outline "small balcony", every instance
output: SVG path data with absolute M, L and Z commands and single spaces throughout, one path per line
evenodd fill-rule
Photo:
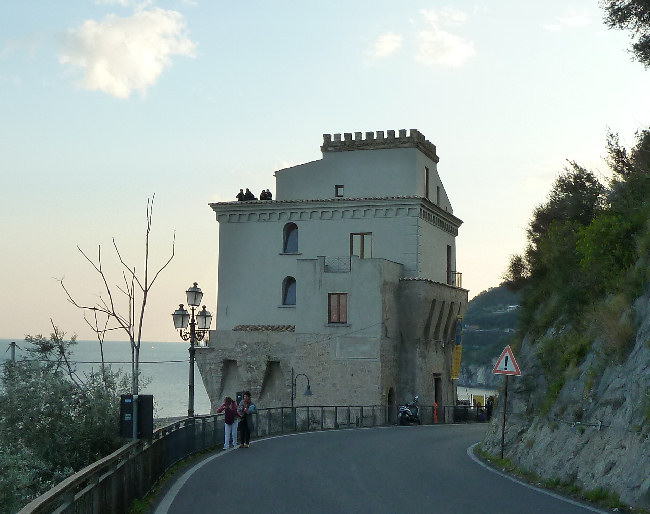
M 462 274 L 461 272 L 453 271 L 448 271 L 447 274 L 447 284 L 453 286 L 453 287 L 462 288 Z
M 350 256 L 345 256 L 343 257 L 325 257 L 324 264 L 324 273 L 349 273 L 351 270 L 351 260 Z

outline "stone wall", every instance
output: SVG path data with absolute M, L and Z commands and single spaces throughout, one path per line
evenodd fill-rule
M 256 404 L 260 407 L 289 406 L 291 401 L 291 367 L 296 375 L 303 372 L 309 379 L 313 396 L 302 396 L 307 384 L 305 377 L 298 377 L 296 381 L 297 388 L 295 405 L 381 405 L 379 348 L 381 343 L 377 338 L 358 337 L 356 342 L 347 337 L 346 342 L 355 344 L 355 357 L 346 358 L 340 339 L 321 335 L 266 331 L 220 331 L 207 347 L 197 348 L 196 359 L 213 410 L 220 405 L 226 395 L 234 397 L 236 392 L 245 389 L 250 389 Z
M 398 299 L 398 312 L 400 321 L 399 360 L 399 381 L 397 387 L 398 401 L 404 401 L 418 395 L 422 404 L 431 405 L 436 399 L 441 400 L 443 405 L 455 405 L 455 390 L 451 375 L 457 316 L 465 313 L 468 300 L 468 291 L 428 280 L 404 279 L 400 281 Z M 435 377 L 440 378 L 441 391 L 434 392 Z
M 343 334 L 307 334 L 289 331 L 292 327 L 281 326 L 252 327 L 248 330 L 212 331 L 208 346 L 197 348 L 196 358 L 200 373 L 214 409 L 219 406 L 226 395 L 234 397 L 237 391 L 249 389 L 259 407 L 289 406 L 291 399 L 291 368 L 296 374 L 303 373 L 310 379 L 312 396 L 301 395 L 306 386 L 306 377 L 298 376 L 295 405 L 387 405 L 391 389 L 394 403 L 409 400 L 415 395 L 419 395 L 423 404 L 432 405 L 434 400 L 434 377 L 440 377 L 439 399 L 445 405 L 453 405 L 456 395 L 450 376 L 457 315 L 466 312 L 467 291 L 428 280 L 398 280 L 397 269 L 393 273 L 385 272 L 378 296 L 382 302 L 379 335 L 366 336 L 354 331 Z

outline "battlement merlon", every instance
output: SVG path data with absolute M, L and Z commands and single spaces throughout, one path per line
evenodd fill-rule
M 396 137 L 394 130 L 383 131 L 371 132 L 365 132 L 365 139 L 362 132 L 354 132 L 354 138 L 352 133 L 343 133 L 343 140 L 340 133 L 333 134 L 323 134 L 323 144 L 320 149 L 323 153 L 330 152 L 401 148 L 417 148 L 436 163 L 440 162 L 436 152 L 436 146 L 425 138 L 423 134 L 417 129 L 410 129 L 408 136 L 406 129 L 400 129 Z

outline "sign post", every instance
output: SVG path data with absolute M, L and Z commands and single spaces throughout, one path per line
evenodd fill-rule
M 521 372 L 513 354 L 511 347 L 508 345 L 503 351 L 496 364 L 493 371 L 494 374 L 501 374 L 505 375 L 504 402 L 502 430 L 501 447 L 501 459 L 503 459 L 504 453 L 505 430 L 506 416 L 508 385 L 508 377 L 511 375 L 520 376 Z

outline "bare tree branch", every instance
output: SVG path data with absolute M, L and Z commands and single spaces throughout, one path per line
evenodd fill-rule
M 153 284 L 164 269 L 169 265 L 175 254 L 175 232 L 173 236 L 171 256 L 154 275 L 153 279 L 149 283 L 149 238 L 151 230 L 155 195 L 147 200 L 146 217 L 144 273 L 142 280 L 137 276 L 136 268 L 128 265 L 122 257 L 115 239 L 111 238 L 118 259 L 122 266 L 122 279 L 125 284 L 115 286 L 126 298 L 126 314 L 118 312 L 113 294 L 102 266 L 101 246 L 98 247 L 98 260 L 94 261 L 77 245 L 78 250 L 100 276 L 104 286 L 106 299 L 100 294 L 97 302 L 93 305 L 87 305 L 77 302 L 63 283 L 63 279 L 59 280 L 69 302 L 81 310 L 92 312 L 94 317 L 94 326 L 84 315 L 84 319 L 88 325 L 98 337 L 102 354 L 102 369 L 103 367 L 103 343 L 106 332 L 114 330 L 122 330 L 127 333 L 131 344 L 132 359 L 133 394 L 138 394 L 139 355 L 143 330 L 144 318 L 149 293 Z M 141 298 L 138 309 L 137 327 L 135 326 L 136 318 L 136 284 L 141 293 Z M 106 315 L 106 321 L 103 328 L 99 327 L 98 314 Z M 111 321 L 116 325 L 111 327 Z
M 52 319 L 50 319 L 53 330 L 52 335 L 56 343 L 58 354 L 58 361 L 63 360 L 65 364 L 67 369 L 68 375 L 71 380 L 77 387 L 81 387 L 81 382 L 78 376 L 75 371 L 72 367 L 65 349 L 63 342 L 64 334 L 59 332 L 58 328 L 57 328 Z M 58 363 L 57 366 L 58 369 Z

